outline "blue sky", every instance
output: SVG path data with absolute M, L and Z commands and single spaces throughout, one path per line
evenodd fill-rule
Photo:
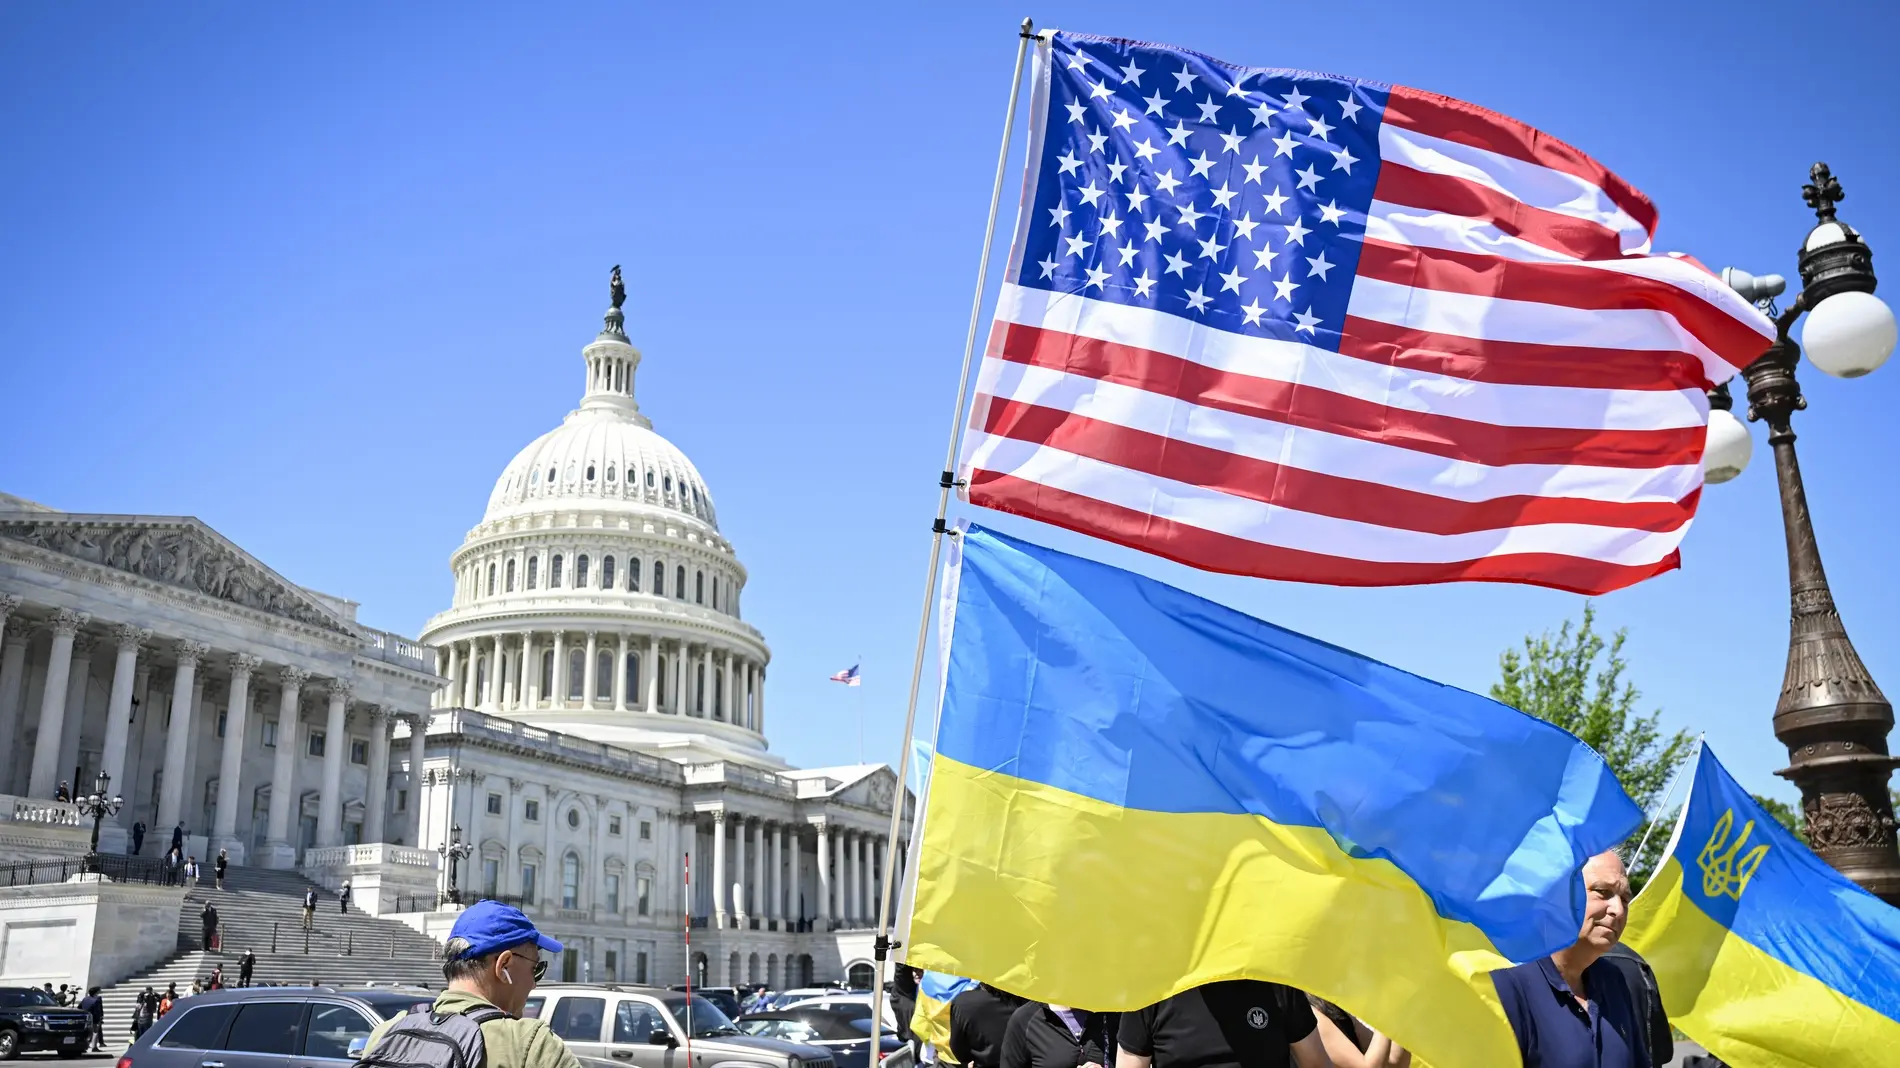
M 582 387 L 579 349 L 597 331 L 609 265 L 625 264 L 642 407 L 701 467 L 751 577 L 745 606 L 775 648 L 767 713 L 775 750 L 804 765 L 854 760 L 861 700 L 869 755 L 894 760 L 934 498 L 1018 21 L 1181 44 L 1237 62 L 1332 71 L 1450 93 L 1517 116 L 1592 152 L 1651 195 L 1663 214 L 1658 246 L 1792 277 L 1795 251 L 1811 220 L 1798 195 L 1809 164 L 1825 158 L 1847 187 L 1843 213 L 1876 247 L 1876 266 L 1900 264 L 1900 106 L 1880 58 L 1900 28 L 1893 4 L 1848 3 L 1796 19 L 1785 5 L 1651 3 L 1509 3 L 776 5 L 3 5 L 0 15 L 0 488 L 70 510 L 196 514 L 293 580 L 360 601 L 365 622 L 413 634 L 450 596 L 449 559 L 510 456 L 572 408 Z M 1785 659 L 1788 591 L 1773 473 L 1759 426 L 1755 466 L 1707 495 L 1680 571 L 1600 601 L 1603 622 L 1630 628 L 1633 675 L 1669 724 L 1702 731 L 1749 788 L 1790 797 L 1769 723 Z M 1218 578 L 994 516 L 996 526 L 1150 573 L 1278 622 L 1455 684 L 1483 690 L 1502 649 L 1581 610 L 1574 595 L 1495 585 L 1352 590 Z M 1900 368 L 1848 383 L 1803 370 L 1810 410 L 1796 424 L 1822 546 L 1850 632 L 1877 678 L 1900 691 L 1900 581 L 1889 550 L 1899 477 L 1891 434 Z M 865 687 L 853 692 L 824 679 L 863 655 Z

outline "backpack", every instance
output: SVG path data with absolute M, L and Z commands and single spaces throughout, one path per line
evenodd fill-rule
M 490 1006 L 478 1006 L 460 1013 L 413 1012 L 397 1021 L 357 1063 L 365 1068 L 485 1068 L 485 1048 L 480 1026 L 487 1021 L 510 1018 L 507 1013 Z

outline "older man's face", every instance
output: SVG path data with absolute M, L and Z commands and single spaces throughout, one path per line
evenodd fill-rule
M 1602 952 L 1619 943 L 1626 923 L 1631 890 L 1624 863 L 1615 852 L 1606 852 L 1590 859 L 1581 870 L 1587 894 L 1586 913 L 1579 939 Z

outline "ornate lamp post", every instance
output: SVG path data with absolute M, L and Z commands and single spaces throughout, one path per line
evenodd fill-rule
M 449 840 L 438 848 L 438 853 L 443 856 L 447 868 L 448 880 L 447 896 L 451 903 L 461 904 L 458 875 L 459 862 L 473 852 L 473 845 L 461 840 L 461 828 L 457 824 L 452 826 Z
M 78 798 L 76 806 L 81 814 L 91 818 L 93 822 L 89 851 L 86 858 L 86 870 L 93 873 L 98 870 L 98 850 L 101 826 L 105 818 L 116 815 L 122 808 L 123 798 L 109 793 L 111 777 L 102 770 L 97 776 L 94 792 Z
M 1789 562 L 1792 605 L 1791 639 L 1783 686 L 1774 717 L 1776 737 L 1788 747 L 1791 765 L 1778 773 L 1801 787 L 1809 845 L 1842 873 L 1890 903 L 1900 905 L 1900 859 L 1888 782 L 1899 761 L 1890 754 L 1886 738 L 1894 723 L 1893 709 L 1866 669 L 1848 637 L 1831 594 L 1817 546 L 1795 449 L 1791 415 L 1807 406 L 1794 374 L 1802 352 L 1788 333 L 1801 314 L 1809 315 L 1803 338 L 1810 363 L 1826 373 L 1850 379 L 1876 370 L 1893 351 L 1897 335 L 1894 314 L 1876 297 L 1870 250 L 1855 230 L 1835 217 L 1843 191 L 1824 163 L 1816 163 L 1803 195 L 1819 219 L 1799 251 L 1798 267 L 1804 287 L 1784 313 L 1774 303 L 1787 284 L 1778 275 L 1756 277 L 1732 268 L 1723 272 L 1724 281 L 1775 319 L 1778 340 L 1744 370 L 1750 419 L 1766 421 L 1777 470 Z M 1714 391 L 1705 463 L 1708 482 L 1728 481 L 1746 466 L 1751 448 L 1747 430 L 1727 411 L 1732 404 L 1726 384 Z

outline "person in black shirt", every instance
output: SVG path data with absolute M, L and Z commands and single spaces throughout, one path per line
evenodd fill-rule
M 919 1044 L 912 1030 L 911 1023 L 914 1015 L 920 974 L 918 970 L 901 963 L 895 966 L 890 991 L 890 1005 L 895 1018 L 897 1036 L 911 1046 L 914 1059 L 922 1054 Z
M 1003 1043 L 1011 1015 L 1024 1003 L 1024 999 L 986 984 L 980 984 L 954 998 L 950 1007 L 949 1039 L 953 1057 L 966 1068 L 999 1068 Z
M 1110 1045 L 1106 1032 L 1108 1016 L 1065 1006 L 1028 1002 L 1012 1013 L 1003 1043 L 1001 1068 L 1107 1068 L 1106 1052 Z
M 103 1031 L 103 1001 L 100 995 L 101 987 L 94 986 L 89 989 L 85 997 L 79 1001 L 77 1007 L 88 1014 L 90 1021 L 90 1033 L 88 1048 L 91 1053 L 105 1050 L 105 1041 Z
M 240 960 L 240 973 L 239 986 L 247 988 L 251 986 L 253 972 L 256 960 L 254 949 L 247 948 Z
M 223 890 L 228 866 L 228 850 L 221 849 L 214 865 L 214 870 L 217 890 Z
M 1315 1015 L 1304 993 L 1287 986 L 1253 980 L 1228 980 L 1199 986 L 1120 1018 L 1116 1068 L 1333 1068 L 1316 1029 Z
M 1407 1068 L 1412 1063 L 1410 1053 L 1395 1045 L 1388 1037 L 1369 1027 L 1336 1004 L 1309 994 L 1308 999 L 1316 1014 L 1316 1020 L 1323 1045 L 1336 1068 Z
M 146 832 L 146 825 L 141 821 L 135 821 L 131 831 L 132 855 L 139 855 L 142 851 L 143 842 Z

